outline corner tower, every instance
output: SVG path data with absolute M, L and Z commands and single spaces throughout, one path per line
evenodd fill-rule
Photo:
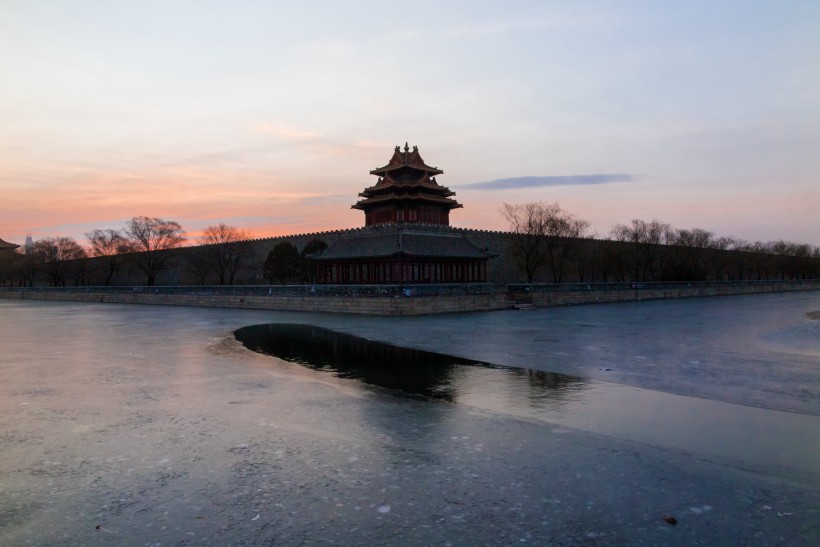
M 421 157 L 415 145 L 411 151 L 406 142 L 403 151 L 397 145 L 391 158 L 387 165 L 370 171 L 370 174 L 380 177 L 375 185 L 364 189 L 359 195 L 362 199 L 351 207 L 365 212 L 365 226 L 399 223 L 417 223 L 449 226 L 449 214 L 452 209 L 463 207 L 452 197 L 456 194 L 447 188 L 438 184 L 435 177 L 444 173 L 440 169 L 427 165 Z
M 435 177 L 444 171 L 426 164 L 415 146 L 411 151 L 406 143 L 402 151 L 397 145 L 388 165 L 370 171 L 371 175 L 379 176 L 378 182 L 360 193 L 361 199 L 351 207 L 365 212 L 365 226 L 340 235 L 321 253 L 309 257 L 317 266 L 317 284 L 406 284 L 485 283 L 487 277 L 486 262 L 498 254 L 477 248 L 458 230 L 449 226 L 449 212 L 463 206 L 453 198 L 454 192 L 438 184 Z

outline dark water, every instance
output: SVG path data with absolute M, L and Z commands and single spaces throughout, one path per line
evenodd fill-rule
M 300 324 L 262 324 L 237 329 L 234 336 L 248 349 L 329 373 L 341 378 L 354 379 L 398 393 L 435 398 L 470 407 L 508 414 L 649 444 L 703 454 L 762 470 L 793 470 L 810 473 L 798 479 L 820 483 L 820 417 L 772 410 L 673 394 L 545 371 L 501 366 L 444 354 L 395 346 L 316 326 Z
M 540 399 L 555 399 L 582 388 L 585 381 L 580 378 L 556 373 L 524 369 L 512 369 L 438 353 L 401 347 L 311 325 L 297 324 L 264 324 L 240 328 L 235 333 L 236 338 L 249 349 L 318 370 L 330 372 L 339 377 L 360 380 L 368 384 L 413 395 L 419 395 L 455 402 L 470 392 L 488 387 L 494 390 L 496 386 L 482 381 L 482 375 L 489 373 L 515 376 L 521 381 L 528 399 L 534 404 Z

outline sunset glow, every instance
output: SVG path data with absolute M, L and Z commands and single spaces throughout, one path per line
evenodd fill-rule
M 527 1 L 510 3 L 438 2 L 202 2 L 11 0 L 0 8 L 0 238 L 21 245 L 26 238 L 70 236 L 85 244 L 84 233 L 96 228 L 121 228 L 131 216 L 146 215 L 178 221 L 193 240 L 206 226 L 225 222 L 259 237 L 362 226 L 362 212 L 349 209 L 362 189 L 376 182 L 367 172 L 387 162 L 395 145 L 417 145 L 425 161 L 444 170 L 439 182 L 455 191 L 464 208 L 453 212 L 453 226 L 504 230 L 500 204 L 541 200 L 555 203 L 589 221 L 596 236 L 607 236 L 612 224 L 656 218 L 680 228 L 700 227 L 724 236 L 763 241 L 782 239 L 820 245 L 820 49 L 820 3 L 809 0 L 780 4 L 769 2 L 604 3 Z

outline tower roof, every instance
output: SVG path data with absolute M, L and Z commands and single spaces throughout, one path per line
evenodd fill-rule
M 370 171 L 370 174 L 383 176 L 390 172 L 406 166 L 413 167 L 431 174 L 432 175 L 443 174 L 443 170 L 427 165 L 419 154 L 417 145 L 413 147 L 411 151 L 406 141 L 403 151 L 396 145 L 393 155 L 387 165 Z
M 443 170 L 427 165 L 421 156 L 416 145 L 411 149 L 406 142 L 403 150 L 397 145 L 389 162 L 382 167 L 372 170 L 369 174 L 379 176 L 375 185 L 366 188 L 358 194 L 361 199 L 351 207 L 365 211 L 367 225 L 396 222 L 417 222 L 449 225 L 449 211 L 463 206 L 452 197 L 455 193 L 435 180 L 436 175 L 442 174 Z

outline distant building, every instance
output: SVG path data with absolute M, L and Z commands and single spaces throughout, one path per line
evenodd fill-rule
M 369 172 L 379 178 L 375 185 L 364 189 L 359 195 L 362 199 L 351 207 L 365 212 L 365 227 L 357 232 L 342 235 L 323 252 L 310 258 L 318 263 L 317 282 L 327 284 L 351 283 L 360 284 L 461 283 L 486 282 L 486 260 L 496 255 L 477 248 L 458 231 L 450 228 L 449 215 L 451 210 L 462 207 L 453 197 L 455 193 L 438 183 L 435 177 L 444 172 L 423 162 L 416 146 L 411 150 L 406 143 L 402 151 L 398 145 L 387 165 Z

